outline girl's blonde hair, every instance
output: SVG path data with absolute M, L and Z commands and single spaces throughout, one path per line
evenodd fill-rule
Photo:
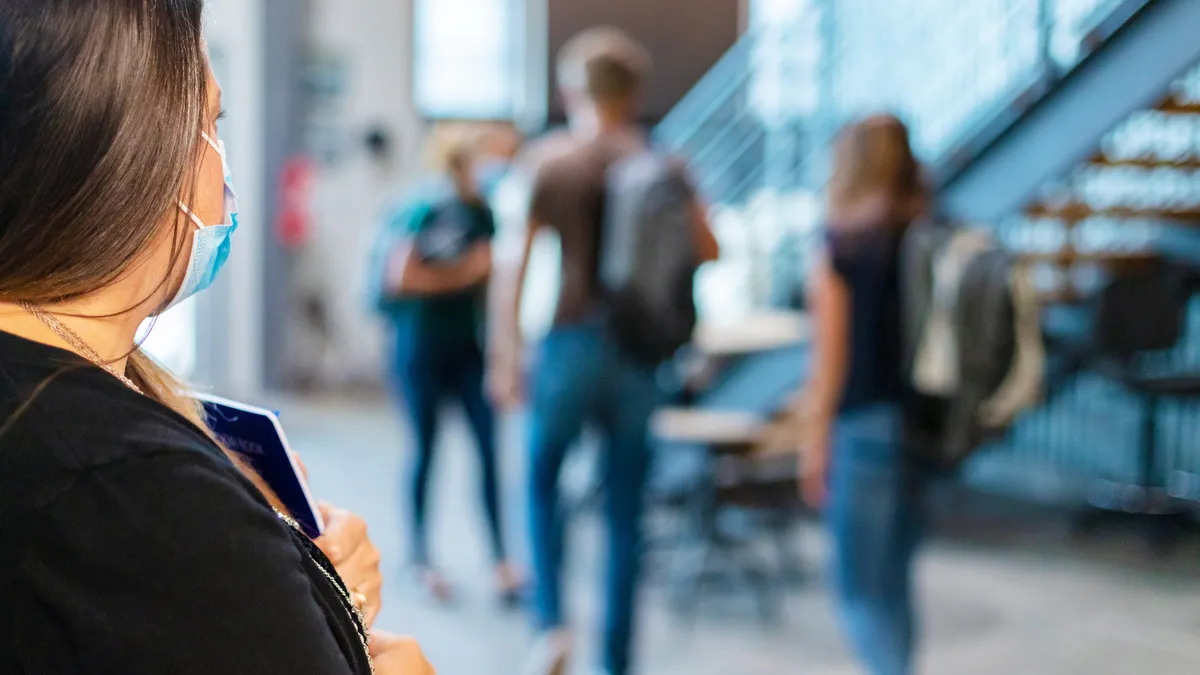
M 482 130 L 476 125 L 465 122 L 439 122 L 432 129 L 428 138 L 427 158 L 430 168 L 439 173 L 449 173 L 469 167 L 477 152 L 482 138 Z

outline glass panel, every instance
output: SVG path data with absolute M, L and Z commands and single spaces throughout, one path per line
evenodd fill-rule
M 874 112 L 895 113 L 911 127 L 915 151 L 928 163 L 938 164 L 982 126 L 1048 76 L 1074 67 L 1101 23 L 1123 0 L 750 0 L 750 31 L 705 77 L 656 130 L 657 140 L 688 158 L 701 189 L 715 206 L 714 217 L 729 274 L 719 280 L 714 268 L 710 286 L 739 290 L 742 300 L 760 301 L 761 275 L 769 266 L 774 277 L 793 275 L 804 267 L 821 204 L 814 190 L 822 185 L 827 144 L 833 130 L 850 119 Z M 1066 233 L 1041 227 L 1013 234 L 1020 244 L 1041 249 L 1061 245 Z M 1200 203 L 1200 193 L 1172 180 L 1162 186 L 1160 197 L 1184 204 Z M 1132 179 L 1090 176 L 1090 192 L 1138 187 Z M 1178 88 L 1179 100 L 1200 98 L 1199 74 Z M 1104 239 L 1102 228 L 1081 233 L 1089 246 Z M 714 291 L 708 310 L 733 302 Z
M 1049 17 L 1053 26 L 1050 37 L 1050 55 L 1060 67 L 1066 68 L 1076 64 L 1084 54 L 1085 43 L 1089 34 L 1112 9 L 1123 0 L 1052 0 Z
M 953 144 L 968 127 L 1039 72 L 1039 0 L 915 0 L 899 3 L 870 0 L 838 0 L 827 5 L 832 17 L 833 44 L 839 46 L 829 64 L 833 112 L 840 120 L 884 109 L 900 116 L 912 127 L 915 148 L 926 160 L 935 160 Z

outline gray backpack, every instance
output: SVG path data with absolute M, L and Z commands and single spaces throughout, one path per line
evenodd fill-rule
M 609 332 L 628 356 L 647 365 L 656 365 L 669 359 L 692 338 L 697 319 L 694 297 L 694 280 L 698 262 L 693 226 L 694 192 L 681 168 L 665 156 L 647 151 L 616 162 L 608 170 L 598 270 L 607 305 Z
M 905 410 L 911 448 L 919 455 L 949 468 L 960 464 L 983 445 L 1006 434 L 1019 413 L 1039 402 L 1044 368 L 1038 302 L 1030 279 L 1011 254 L 988 236 L 943 222 L 926 220 L 914 222 L 905 234 L 901 258 L 906 373 L 913 392 Z

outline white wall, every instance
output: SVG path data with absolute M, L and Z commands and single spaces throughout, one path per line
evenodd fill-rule
M 264 185 L 263 96 L 265 78 L 262 42 L 265 29 L 262 0 L 209 0 L 206 35 L 221 82 L 227 118 L 221 122 L 221 134 L 227 145 L 231 169 L 239 198 L 240 225 L 228 264 L 213 289 L 196 299 L 197 379 L 224 394 L 248 398 L 256 396 L 262 388 L 262 243 L 261 228 L 267 227 L 263 214 Z
M 347 67 L 347 86 L 337 120 L 344 134 L 347 152 L 339 163 L 321 169 L 316 190 L 313 254 L 300 264 L 312 273 L 308 279 L 324 288 L 333 321 L 333 343 L 325 374 L 335 385 L 340 378 L 355 380 L 377 377 L 381 353 L 378 323 L 367 311 L 364 295 L 366 251 L 384 205 L 420 167 L 421 125 L 411 102 L 411 2 L 395 0 L 317 0 L 314 4 L 314 48 L 344 61 Z M 390 132 L 396 165 L 382 170 L 367 157 L 362 142 L 363 131 L 378 123 Z
M 261 390 L 261 330 L 262 236 L 254 230 L 262 227 L 262 94 L 263 72 L 261 35 L 263 28 L 261 0 L 209 0 L 205 39 L 223 90 L 227 119 L 221 122 L 220 134 L 227 146 L 231 168 L 239 194 L 241 228 L 235 236 L 233 249 L 227 266 L 212 289 L 147 323 L 143 346 L 164 365 L 199 387 L 232 396 L 253 397 Z

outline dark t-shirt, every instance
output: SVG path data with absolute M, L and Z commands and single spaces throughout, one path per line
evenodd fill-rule
M 415 254 L 421 257 L 422 262 L 433 265 L 453 263 L 478 242 L 491 240 L 496 234 L 495 219 L 491 208 L 485 203 L 467 202 L 450 197 L 434 197 L 408 200 L 389 217 L 376 252 L 378 273 L 382 278 L 382 267 L 393 247 L 403 240 L 412 242 Z M 433 343 L 458 345 L 473 342 L 481 336 L 484 311 L 484 290 L 481 286 L 463 291 L 434 296 L 381 298 L 380 307 L 393 323 L 406 329 L 405 333 Z
M 899 257 L 903 228 L 890 225 L 877 225 L 845 230 L 830 229 L 827 233 L 827 244 L 832 267 L 848 287 L 851 301 L 849 370 L 840 407 L 843 412 L 879 403 L 900 403 L 904 394 L 902 370 L 902 338 Z
M 530 218 L 556 231 L 561 241 L 561 286 L 554 318 L 554 325 L 574 324 L 587 319 L 596 309 L 601 300 L 597 280 L 598 254 L 602 232 L 603 207 L 606 194 L 606 174 L 611 164 L 646 149 L 646 141 L 640 133 L 630 131 L 622 133 L 610 133 L 588 141 L 576 141 L 560 134 L 545 140 L 542 146 L 531 151 L 538 158 L 530 199 Z
M 326 576 L 328 561 L 278 519 L 266 501 L 207 437 L 178 414 L 141 396 L 69 353 L 0 332 L 0 673 L 49 673 L 169 675 L 362 674 L 370 672 L 357 632 L 336 588 Z

